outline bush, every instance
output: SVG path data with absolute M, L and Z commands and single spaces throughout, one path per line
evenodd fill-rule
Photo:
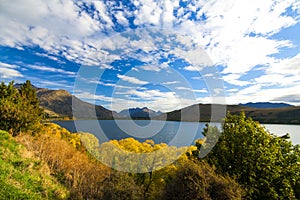
M 299 146 L 293 146 L 291 142 L 287 140 L 288 135 L 281 137 L 272 135 L 263 128 L 259 123 L 254 121 L 250 118 L 246 118 L 243 112 L 240 116 L 228 114 L 222 129 L 222 133 L 217 144 L 205 159 L 211 164 L 215 166 L 220 173 L 229 175 L 234 178 L 246 189 L 247 195 L 247 199 L 292 199 L 299 198 L 300 168 L 300 161 Z M 198 150 L 202 147 L 198 142 Z M 214 129 L 205 129 L 209 131 Z
M 242 199 L 242 190 L 236 182 L 227 177 L 227 178 L 217 175 L 214 171 L 207 163 L 203 162 L 196 162 L 188 161 L 178 168 L 170 182 L 166 185 L 164 193 L 162 199 L 166 200 L 170 199 L 171 200 L 197 199 L 210 200 L 229 200 Z
M 0 128 L 4 130 L 8 131 L 14 136 L 18 135 L 22 131 L 34 130 L 38 127 L 39 123 L 43 116 L 43 112 L 39 105 L 38 99 L 35 91 L 32 87 L 30 81 L 26 81 L 18 90 L 14 86 L 14 82 L 10 82 L 7 86 L 2 82 L 0 86 Z

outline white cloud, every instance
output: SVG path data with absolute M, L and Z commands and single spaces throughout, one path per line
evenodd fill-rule
M 261 87 L 261 85 L 252 85 L 254 86 L 250 86 L 246 88 L 239 91 L 238 94 L 239 95 L 252 95 L 260 91 Z
M 197 89 L 199 90 L 196 89 L 191 90 L 196 93 L 207 93 L 209 92 L 205 89 Z
M 180 87 L 175 87 L 175 89 L 180 90 L 191 90 L 191 88 L 179 86 Z
M 238 79 L 242 76 L 238 74 L 228 74 L 230 75 L 226 75 L 222 77 L 224 81 L 228 82 L 230 84 L 240 86 L 246 86 L 252 83 L 248 81 L 242 81 Z
M 275 2 L 271 0 L 261 1 L 250 1 L 246 2 L 237 0 L 213 0 L 205 3 L 203 7 L 199 4 L 198 16 L 204 14 L 207 20 L 200 23 L 196 23 L 186 20 L 181 22 L 179 29 L 192 34 L 194 38 L 196 38 L 200 45 L 204 46 L 208 52 L 213 62 L 217 64 L 226 66 L 224 73 L 244 73 L 249 71 L 255 66 L 260 64 L 264 65 L 273 62 L 274 59 L 273 54 L 278 52 L 281 47 L 291 47 L 291 42 L 287 41 L 278 41 L 269 37 L 278 32 L 284 28 L 289 27 L 296 24 L 296 19 L 284 14 L 287 8 L 297 2 L 297 0 L 289 1 Z M 249 36 L 250 33 L 257 34 L 257 36 Z
M 207 93 L 209 92 L 205 89 L 196 89 L 185 87 L 179 86 L 181 87 L 175 87 L 176 90 L 181 90 L 190 91 L 196 93 Z
M 279 59 L 271 63 L 269 67 L 265 69 L 265 74 L 255 79 L 256 82 L 263 85 L 268 86 L 280 86 L 286 88 L 291 87 L 300 83 L 300 53 L 295 56 L 290 58 L 283 59 Z
M 59 60 L 57 57 L 50 55 L 49 55 L 45 53 L 34 53 L 35 55 L 48 58 L 52 60 L 57 61 L 63 63 L 60 61 Z
M 166 81 L 168 82 L 163 82 L 162 85 L 169 85 L 178 84 L 180 82 L 178 81 Z
M 183 68 L 184 70 L 191 71 L 200 71 L 201 69 L 194 66 L 190 66 L 192 65 L 188 66 L 187 66 Z
M 126 26 L 128 25 L 128 20 L 124 17 L 123 12 L 119 11 L 115 13 L 115 17 L 117 18 L 118 23 Z
M 228 96 L 226 96 L 226 101 L 230 104 L 246 103 L 250 101 L 253 102 L 264 102 L 273 101 L 291 103 L 295 105 L 300 105 L 299 97 L 300 97 L 295 91 L 300 91 L 300 84 L 285 88 L 270 88 L 268 89 L 264 88 L 260 88 L 260 86 L 252 86 L 243 90 L 241 90 L 238 92 L 233 93 Z M 291 99 L 291 97 L 297 98 L 298 96 L 298 99 Z
M 99 65 L 104 57 L 107 62 L 115 60 L 119 56 L 100 50 L 111 43 L 108 39 L 103 43 L 104 31 L 112 31 L 114 25 L 111 18 L 113 14 L 119 23 L 128 26 L 128 16 L 135 17 L 134 25 L 143 26 L 152 24 L 160 28 L 167 28 L 176 30 L 180 33 L 187 34 L 187 38 L 178 36 L 176 40 L 191 48 L 185 51 L 178 49 L 173 49 L 173 53 L 179 57 L 185 58 L 188 62 L 202 67 L 208 62 L 199 58 L 199 49 L 192 49 L 190 44 L 196 44 L 203 47 L 209 54 L 214 63 L 227 66 L 223 73 L 243 73 L 252 69 L 255 65 L 273 63 L 273 55 L 281 48 L 286 46 L 290 47 L 291 43 L 287 41 L 277 41 L 269 37 L 278 32 L 283 28 L 292 26 L 297 23 L 296 19 L 284 13 L 289 6 L 299 11 L 299 4 L 297 0 L 278 1 L 266 0 L 262 2 L 258 0 L 245 2 L 237 0 L 212 0 L 208 2 L 197 1 L 187 2 L 187 8 L 180 8 L 176 17 L 174 11 L 179 8 L 179 0 L 154 1 L 148 0 L 135 0 L 136 11 L 129 12 L 128 8 L 122 3 L 117 7 L 115 2 L 89 1 L 84 1 L 88 6 L 92 5 L 96 6 L 96 11 L 89 14 L 80 8 L 83 2 L 63 1 L 55 0 L 51 1 L 33 0 L 24 1 L 18 0 L 16 1 L 3 1 L 0 10 L 0 24 L 3 29 L 0 34 L 0 45 L 20 48 L 24 45 L 39 46 L 53 55 L 61 53 L 68 59 L 85 65 Z M 129 44 L 128 48 L 139 47 L 148 52 L 154 48 L 153 43 L 158 42 L 153 40 L 149 35 L 142 34 L 142 40 L 129 42 L 123 41 L 114 42 L 110 46 L 116 48 L 118 44 Z M 192 13 L 196 16 L 197 20 L 188 20 Z M 207 20 L 200 20 L 202 14 L 206 16 Z M 250 33 L 261 35 L 249 37 Z M 123 39 L 119 37 L 114 39 Z
M 75 72 L 67 71 L 65 70 L 52 67 L 43 66 L 33 65 L 29 65 L 28 67 L 35 70 L 44 71 L 58 73 L 70 75 L 74 75 L 76 74 Z
M 191 77 L 191 79 L 196 80 L 202 80 L 202 77 L 200 76 L 196 76 L 198 77 Z
M 295 45 L 293 41 L 274 39 L 274 34 L 299 22 L 300 6 L 299 0 L 288 0 L 282 1 L 266 0 L 262 1 L 258 0 L 249 1 L 229 0 L 193 1 L 187 2 L 187 8 L 180 8 L 175 16 L 174 10 L 179 8 L 179 0 L 154 1 L 150 0 L 135 0 L 136 10 L 130 13 L 121 2 L 117 9 L 114 1 L 84 1 L 88 5 L 94 5 L 97 10 L 93 13 L 88 13 L 80 8 L 82 1 L 65 1 L 55 0 L 51 1 L 33 0 L 24 1 L 20 0 L 11 1 L 7 0 L 2 0 L 0 10 L 0 26 L 3 27 L 0 32 L 0 45 L 12 47 L 22 50 L 24 46 L 38 46 L 48 53 L 48 58 L 56 60 L 56 55 L 61 55 L 70 60 L 84 65 L 97 65 L 104 69 L 113 67 L 109 64 L 115 60 L 122 59 L 124 55 L 148 63 L 140 69 L 159 72 L 164 67 L 168 67 L 168 63 L 163 66 L 156 65 L 161 58 L 167 58 L 169 53 L 183 59 L 191 65 L 182 69 L 196 72 L 213 63 L 224 66 L 223 74 L 225 81 L 233 85 L 247 87 L 236 93 L 237 99 L 242 100 L 251 94 L 257 99 L 264 98 L 269 99 L 291 94 L 292 89 L 296 89 L 300 79 L 300 71 L 299 66 L 300 54 L 291 58 L 276 59 L 276 54 L 286 47 L 291 49 Z M 135 17 L 134 23 L 140 27 L 147 27 L 151 24 L 159 28 L 166 28 L 171 31 L 152 31 L 145 29 L 136 29 L 136 34 L 111 35 L 114 26 L 111 15 L 116 17 L 117 21 L 128 28 L 128 16 Z M 268 67 L 261 76 L 249 81 L 240 80 L 242 75 L 252 70 L 258 65 Z M 0 72 L 2 77 L 23 77 L 16 66 L 8 66 L 1 63 Z M 146 84 L 149 82 L 123 75 L 117 75 L 121 80 L 138 85 Z M 35 69 L 72 75 L 74 72 L 42 66 L 35 66 Z M 279 86 L 286 89 L 280 89 L 272 94 L 263 86 Z M 162 48 L 167 52 L 152 53 Z M 289 9 L 294 9 L 296 13 L 285 13 Z M 177 30 L 177 37 L 168 37 Z M 141 49 L 144 53 L 136 54 L 136 49 Z M 196 16 L 195 20 L 188 19 L 192 14 Z M 201 80 L 201 77 L 191 77 L 195 80 Z M 112 37 L 104 37 L 108 32 Z M 267 93 L 271 97 L 261 97 Z M 228 98 L 234 101 L 234 95 Z M 205 15 L 206 21 L 200 18 Z
M 286 75 L 300 75 L 300 53 L 293 57 L 284 59 L 279 59 L 270 65 L 271 66 L 267 68 L 267 73 L 280 73 Z
M 122 75 L 118 74 L 117 77 L 124 81 L 134 84 L 142 85 L 147 84 L 149 83 L 147 81 L 143 81 L 138 79 L 137 78 L 124 75 Z
M 0 77 L 3 78 L 10 78 L 19 77 L 23 77 L 23 75 L 17 70 L 15 70 L 19 68 L 19 66 L 15 65 L 8 64 L 6 63 L 0 62 Z
M 94 102 L 98 100 L 107 102 L 111 102 L 115 100 L 114 98 L 103 95 L 91 94 L 93 93 L 85 92 L 78 92 L 73 94 L 74 95 L 79 98 L 85 100 L 89 102 Z
M 135 24 L 137 25 L 141 25 L 146 23 L 155 25 L 159 25 L 161 16 L 162 10 L 158 4 L 157 2 L 153 1 L 143 0 L 139 0 L 141 1 L 136 1 L 136 6 L 138 6 L 138 10 L 134 11 L 134 13 L 136 17 L 134 21 Z
M 161 67 L 157 66 L 151 66 L 148 65 L 140 67 L 142 69 L 147 71 L 151 71 L 160 72 L 162 70 Z

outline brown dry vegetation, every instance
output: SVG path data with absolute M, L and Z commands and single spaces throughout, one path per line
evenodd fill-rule
M 67 142 L 55 137 L 47 135 L 42 135 L 38 137 L 33 137 L 29 135 L 21 135 L 17 137 L 17 140 L 26 146 L 30 151 L 34 151 L 37 156 L 41 159 L 45 161 L 48 165 L 52 174 L 58 178 L 61 182 L 65 184 L 70 191 L 70 197 L 73 199 L 84 199 L 89 198 L 91 199 L 103 196 L 102 195 L 102 183 L 109 175 L 111 170 L 108 168 L 98 163 L 91 161 L 85 153 L 78 151 Z
M 65 129 L 60 127 L 57 125 L 48 123 L 40 129 L 44 131 L 37 135 L 33 136 L 29 134 L 21 134 L 15 138 L 16 140 L 24 145 L 29 151 L 34 153 L 38 158 L 44 161 L 48 165 L 51 175 L 57 178 L 62 184 L 66 186 L 70 194 L 70 199 L 142 199 L 142 193 L 141 186 L 137 185 L 132 174 L 114 171 L 110 168 L 105 166 L 92 157 L 91 156 L 80 143 L 80 139 L 78 134 L 72 134 Z

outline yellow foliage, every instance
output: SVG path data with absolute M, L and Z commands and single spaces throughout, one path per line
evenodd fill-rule
M 60 139 L 62 139 L 66 141 L 71 144 L 74 148 L 78 149 L 82 146 L 79 134 L 75 133 L 72 133 L 67 130 L 68 129 L 63 128 L 56 124 L 52 123 L 44 123 L 41 132 L 44 133 L 45 133 L 49 135 L 53 135 Z

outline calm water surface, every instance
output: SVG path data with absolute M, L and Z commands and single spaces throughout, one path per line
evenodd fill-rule
M 285 133 L 289 133 L 291 140 L 293 144 L 300 144 L 300 125 L 296 125 L 282 124 L 264 124 L 265 128 L 269 130 L 271 134 L 272 133 L 280 136 L 287 134 Z
M 165 143 L 169 145 L 180 146 L 188 146 L 194 143 L 195 140 L 203 137 L 202 133 L 205 123 L 191 122 L 158 121 L 152 120 L 153 121 L 145 120 L 97 120 L 77 120 L 75 121 L 54 121 L 56 123 L 72 132 L 88 132 L 94 134 L 98 138 L 100 142 L 105 142 L 109 140 L 117 139 L 117 140 L 125 138 L 132 137 L 142 142 L 147 139 L 151 139 L 156 143 Z M 289 133 L 293 144 L 300 144 L 300 125 L 290 125 L 268 124 L 263 124 L 270 132 L 280 136 Z M 211 124 L 216 126 L 220 127 L 220 124 Z

